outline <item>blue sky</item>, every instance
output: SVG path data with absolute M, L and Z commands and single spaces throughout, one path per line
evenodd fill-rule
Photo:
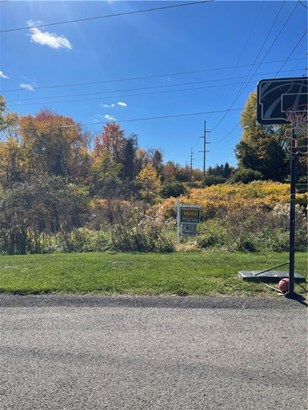
M 241 139 L 240 114 L 250 92 L 254 91 L 259 80 L 269 78 L 300 77 L 307 74 L 307 40 L 304 34 L 307 29 L 307 1 L 218 1 L 148 12 L 130 13 L 136 11 L 178 5 L 184 2 L 168 1 L 5 1 L 0 3 L 1 11 L 0 93 L 6 98 L 9 110 L 21 114 L 36 114 L 43 106 L 63 115 L 70 116 L 92 133 L 99 133 L 105 122 L 112 120 L 119 122 L 127 135 L 137 134 L 140 148 L 161 148 L 165 161 L 172 160 L 183 165 L 190 164 L 190 156 L 193 149 L 193 167 L 203 169 L 203 127 L 206 120 L 208 133 L 206 167 L 227 162 L 235 166 L 234 147 Z M 46 24 L 111 15 L 121 15 L 40 27 Z

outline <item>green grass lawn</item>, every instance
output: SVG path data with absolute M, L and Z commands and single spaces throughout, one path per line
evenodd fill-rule
M 0 256 L 0 292 L 29 293 L 55 292 L 62 293 L 79 293 L 147 295 L 250 295 L 275 296 L 276 293 L 261 283 L 248 283 L 241 280 L 237 277 L 238 270 L 262 270 L 288 261 L 288 253 L 267 253 L 177 252 L 168 254 L 150 253 L 139 254 L 125 253 L 94 253 L 5 256 Z M 297 252 L 295 270 L 307 278 L 307 254 Z M 296 285 L 296 292 L 303 294 L 303 286 Z M 287 271 L 287 266 L 280 269 Z

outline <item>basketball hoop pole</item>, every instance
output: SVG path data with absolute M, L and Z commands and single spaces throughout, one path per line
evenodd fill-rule
M 297 143 L 295 130 L 293 126 L 292 127 L 291 149 L 290 168 L 290 216 L 289 251 L 289 283 L 288 296 L 292 297 L 294 294 L 294 274 L 295 252 L 295 210 L 296 188 L 296 171 Z
M 257 122 L 262 125 L 274 124 L 278 125 L 283 124 L 290 124 L 292 128 L 291 144 L 290 171 L 290 209 L 289 232 L 289 287 L 286 296 L 295 297 L 294 287 L 295 277 L 294 267 L 295 263 L 295 206 L 297 172 L 296 168 L 297 157 L 298 153 L 307 154 L 304 150 L 308 151 L 308 144 L 298 146 L 298 142 L 304 139 L 303 144 L 307 139 L 308 109 L 308 77 L 298 77 L 296 78 L 266 79 L 262 80 L 258 83 L 257 94 Z

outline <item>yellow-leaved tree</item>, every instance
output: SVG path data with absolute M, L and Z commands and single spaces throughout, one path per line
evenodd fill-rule
M 260 125 L 257 121 L 257 95 L 254 91 L 249 96 L 241 116 L 241 123 L 243 130 L 241 141 L 236 145 L 235 152 L 239 165 L 239 169 L 238 174 L 250 171 L 257 172 L 261 179 L 280 181 L 284 180 L 288 173 L 289 167 L 287 159 L 287 147 L 284 135 L 287 126 L 279 125 Z
M 160 179 L 156 170 L 152 164 L 148 163 L 140 172 L 137 177 L 137 181 L 140 185 L 140 197 L 149 203 L 154 203 L 159 197 L 160 192 L 161 188 L 161 183 Z

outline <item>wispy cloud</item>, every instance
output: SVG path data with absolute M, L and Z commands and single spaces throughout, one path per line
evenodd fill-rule
M 116 118 L 114 116 L 107 114 L 103 116 L 105 117 L 104 118 L 110 121 L 116 121 Z
M 9 79 L 9 77 L 2 72 L 4 71 L 0 71 L 0 78 L 7 79 Z
M 125 107 L 126 109 L 127 105 L 125 102 L 120 101 L 120 102 L 109 104 L 104 103 L 100 104 L 101 107 L 106 108 L 115 108 L 116 106 Z
M 20 88 L 25 89 L 30 91 L 34 91 L 34 89 L 32 85 L 31 84 L 23 83 L 21 85 L 20 83 Z
M 27 22 L 27 23 L 29 27 L 31 37 L 31 41 L 41 45 L 45 45 L 55 49 L 63 48 L 72 49 L 72 46 L 69 40 L 65 37 L 63 35 L 59 36 L 53 33 L 50 33 L 46 31 L 44 33 L 40 28 L 36 27 L 32 27 L 36 24 L 38 24 L 38 22 L 34 22 L 31 20 Z

